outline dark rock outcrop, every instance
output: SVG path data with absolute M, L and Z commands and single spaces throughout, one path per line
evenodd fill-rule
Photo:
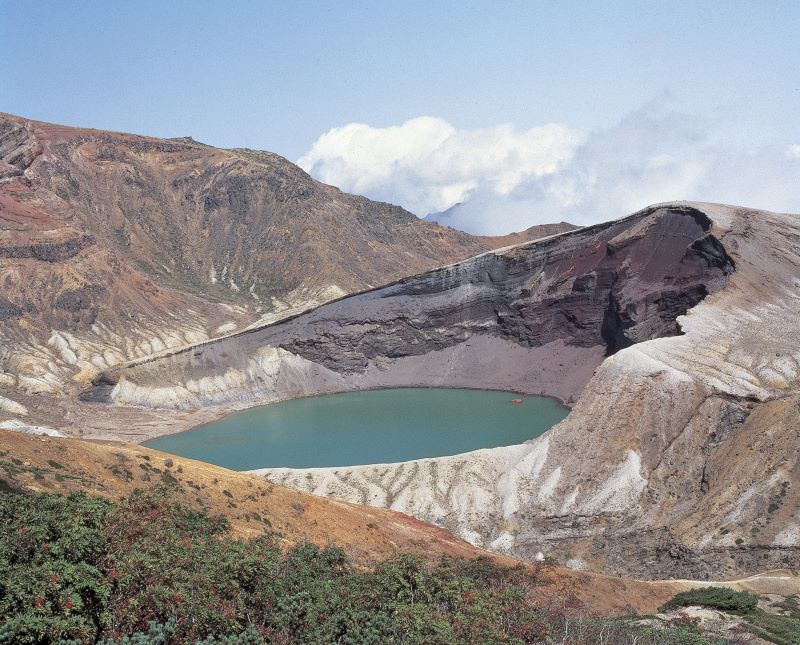
M 28 258 L 46 262 L 61 262 L 67 259 L 74 257 L 80 252 L 95 243 L 94 237 L 88 234 L 71 236 L 67 239 L 54 241 L 39 241 L 22 244 L 5 244 L 0 241 L 0 258 L 15 259 L 23 259 Z
M 23 311 L 20 307 L 0 296 L 0 321 L 2 321 L 17 317 L 21 315 Z
M 490 334 L 530 347 L 539 347 L 558 340 L 575 347 L 605 346 L 607 355 L 638 342 L 679 333 L 676 320 L 708 294 L 720 289 L 733 268 L 733 262 L 691 208 L 660 208 L 609 227 L 595 227 L 555 240 L 519 247 L 502 254 L 482 256 L 463 265 L 402 281 L 375 294 L 380 298 L 433 297 L 471 285 L 476 293 L 453 302 L 451 306 L 417 310 L 412 304 L 408 313 L 370 326 L 370 320 L 339 319 L 336 330 L 314 325 L 307 330 L 298 327 L 290 340 L 277 343 L 280 347 L 337 371 L 364 370 L 375 357 L 397 358 L 437 351 L 467 340 L 474 334 Z M 631 228 L 642 228 L 632 237 L 626 237 Z

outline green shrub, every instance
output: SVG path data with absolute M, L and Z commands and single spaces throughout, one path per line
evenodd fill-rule
M 727 587 L 706 587 L 682 592 L 677 594 L 660 608 L 663 611 L 690 606 L 698 606 L 729 611 L 746 612 L 756 607 L 758 600 L 758 596 L 746 591 L 736 591 Z
M 566 594 L 542 608 L 531 593 L 540 579 L 530 568 L 500 568 L 487 559 L 466 560 L 447 558 L 432 562 L 404 553 L 364 570 L 355 566 L 341 549 L 302 543 L 284 552 L 275 533 L 248 540 L 233 538 L 227 520 L 176 502 L 171 485 L 158 490 L 135 493 L 117 504 L 82 495 L 23 495 L 0 492 L 0 643 L 28 644 L 61 643 L 125 645 L 196 643 L 231 645 L 262 643 L 386 643 L 421 644 L 561 642 L 574 645 L 616 635 L 612 642 L 651 645 L 691 642 L 705 643 L 693 634 L 682 641 L 668 630 L 655 630 L 617 621 L 590 621 Z
M 104 547 L 103 525 L 111 509 L 110 505 L 101 499 L 78 495 L 67 497 L 52 495 L 25 496 L 6 493 L 0 495 L 0 613 L 3 631 L 14 636 L 7 642 L 24 643 L 37 643 L 63 639 L 91 640 L 98 635 L 110 618 L 106 607 L 111 593 L 108 583 L 98 564 Z

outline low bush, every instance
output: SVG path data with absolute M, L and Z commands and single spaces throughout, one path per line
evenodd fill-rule
M 698 606 L 734 612 L 746 612 L 755 608 L 758 602 L 758 596 L 746 591 L 736 591 L 727 587 L 706 587 L 678 593 L 660 608 L 664 611 L 690 606 Z
M 227 520 L 179 504 L 168 487 L 113 503 L 81 494 L 69 496 L 0 493 L 0 643 L 35 645 L 54 643 L 125 645 L 196 643 L 232 645 L 243 643 L 387 643 L 422 644 L 559 642 L 567 645 L 590 642 L 637 643 L 641 645 L 685 643 L 669 631 L 589 618 L 566 593 L 543 606 L 532 600 L 539 578 L 524 568 L 501 569 L 487 559 L 467 560 L 447 558 L 432 562 L 404 553 L 367 569 L 357 568 L 339 548 L 322 548 L 304 543 L 283 551 L 276 533 L 245 541 L 231 536 Z

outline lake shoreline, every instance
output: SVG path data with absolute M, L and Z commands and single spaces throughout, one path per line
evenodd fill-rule
M 169 433 L 148 437 L 134 443 L 147 447 L 147 443 L 169 436 L 173 436 L 196 430 L 205 426 L 217 423 L 228 416 L 256 408 L 265 407 L 289 401 L 295 401 L 310 398 L 316 398 L 356 392 L 367 392 L 389 390 L 417 389 L 424 390 L 467 390 L 483 392 L 499 392 L 526 397 L 534 397 L 552 399 L 562 407 L 571 412 L 574 405 L 567 402 L 557 395 L 541 393 L 535 393 L 504 389 L 463 386 L 454 387 L 442 386 L 408 385 L 386 385 L 365 388 L 349 389 L 315 394 L 292 396 L 269 402 L 258 403 L 244 407 L 226 407 L 217 411 L 210 408 L 203 409 L 207 414 L 202 422 Z
M 479 449 L 494 448 L 519 444 L 539 436 L 564 419 L 571 409 L 556 397 L 504 390 L 466 387 L 452 388 L 404 386 L 372 388 L 288 399 L 223 414 L 216 420 L 207 422 L 185 431 L 147 440 L 143 446 L 240 470 L 286 467 L 296 468 L 343 467 L 451 456 Z M 253 461 L 253 451 L 269 455 L 271 459 Z

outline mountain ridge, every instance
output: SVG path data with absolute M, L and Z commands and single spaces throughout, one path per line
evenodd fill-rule
M 297 396 L 391 386 L 487 387 L 555 396 L 574 406 L 569 416 L 543 436 L 526 444 L 407 463 L 309 471 L 269 470 L 267 477 L 290 487 L 344 501 L 389 507 L 438 525 L 479 546 L 529 560 L 542 553 L 584 568 L 630 576 L 727 577 L 798 564 L 797 467 L 800 313 L 796 295 L 800 234 L 798 218 L 733 206 L 685 202 L 659 203 L 624 218 L 490 250 L 510 238 L 486 240 L 421 222 L 408 212 L 323 186 L 272 153 L 221 150 L 200 144 L 84 131 L 0 116 L 0 407 L 0 424 L 50 427 L 73 436 L 139 441 L 206 422 L 232 410 Z M 279 223 L 253 232 L 254 216 Z M 262 294 L 252 281 L 279 276 Z M 304 267 L 305 282 L 291 283 L 295 265 Z M 390 247 L 391 260 L 375 267 Z
M 185 137 L 169 140 L 130 134 L 54 125 L 0 113 L 0 268 L 5 288 L 0 300 L 0 363 L 4 368 L 0 385 L 30 393 L 61 394 L 92 378 L 100 370 L 175 347 L 186 346 L 264 321 L 277 319 L 293 310 L 463 258 L 504 243 L 427 223 L 398 207 L 347 194 L 312 179 L 303 170 L 274 153 L 244 149 L 218 149 Z

